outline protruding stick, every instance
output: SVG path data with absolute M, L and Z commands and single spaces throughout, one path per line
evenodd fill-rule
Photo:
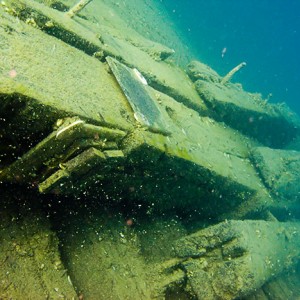
M 243 62 L 241 63 L 230 71 L 229 73 L 225 75 L 221 81 L 221 84 L 225 84 L 230 81 L 234 74 L 239 71 L 242 67 L 246 66 L 246 62 Z
M 78 3 L 71 8 L 70 8 L 68 12 L 66 12 L 66 15 L 71 18 L 73 17 L 78 13 L 88 4 L 93 0 L 80 0 Z

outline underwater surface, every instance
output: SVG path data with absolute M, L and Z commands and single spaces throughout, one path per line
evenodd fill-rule
M 230 69 L 244 60 L 248 65 L 238 76 L 237 81 L 242 83 L 244 88 L 249 91 L 262 93 L 265 98 L 272 93 L 271 102 L 285 102 L 300 115 L 300 76 L 299 72 L 300 62 L 300 2 L 296 0 L 285 1 L 277 0 L 254 0 L 244 1 L 234 0 L 230 1 L 214 0 L 207 1 L 201 0 L 182 1 L 178 0 L 162 0 L 173 20 L 178 26 L 190 44 L 194 47 L 195 53 L 200 60 L 210 66 L 222 75 L 226 74 Z
M 252 1 L 91 0 L 7 0 L 0 2 L 0 299 L 171 300 L 300 299 L 300 119 L 288 107 L 270 102 L 285 102 L 299 114 L 298 69 L 299 63 L 298 2 Z

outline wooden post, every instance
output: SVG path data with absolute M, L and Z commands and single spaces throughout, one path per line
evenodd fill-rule
M 93 0 L 80 0 L 80 1 L 66 12 L 66 15 L 71 18 L 72 18 L 78 13 L 88 4 Z
M 225 75 L 221 81 L 221 84 L 225 84 L 230 81 L 234 74 L 239 71 L 242 67 L 246 66 L 246 64 L 247 63 L 243 62 L 241 63 L 230 71 L 227 75 Z

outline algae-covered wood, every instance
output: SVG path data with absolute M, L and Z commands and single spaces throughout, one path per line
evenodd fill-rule
M 42 120 L 46 118 L 53 119 L 53 114 L 58 117 L 62 115 L 77 115 L 95 122 L 121 128 L 131 128 L 130 119 L 134 117 L 129 115 L 127 101 L 121 90 L 103 63 L 64 43 L 57 39 L 50 36 L 35 28 L 24 23 L 16 22 L 13 17 L 1 12 L 1 23 L 0 32 L 2 44 L 2 49 L 5 49 L 5 59 L 0 61 L 2 73 L 6 75 L 0 83 L 1 103 L 6 103 L 6 95 L 17 94 L 20 100 L 27 106 L 35 105 L 37 109 L 34 116 L 23 116 L 28 119 Z M 17 77 L 11 78 L 8 73 L 13 69 L 17 73 Z M 48 109 L 40 115 L 38 111 L 39 106 Z M 9 29 L 11 34 L 6 34 Z
M 26 20 L 30 19 L 31 15 L 36 15 L 36 22 L 41 28 L 68 43 L 74 45 L 83 50 L 88 52 L 88 54 L 103 57 L 103 55 L 108 55 L 119 58 L 131 66 L 137 67 L 152 85 L 164 92 L 170 93 L 174 98 L 183 103 L 200 111 L 204 114 L 206 113 L 206 107 L 194 88 L 191 81 L 189 81 L 188 76 L 180 68 L 173 64 L 171 65 L 162 61 L 159 62 L 146 52 L 139 48 L 137 42 L 132 44 L 123 38 L 114 34 L 111 31 L 107 34 L 106 30 L 101 31 L 101 27 L 96 27 L 92 24 L 83 20 L 78 21 L 84 25 L 83 27 L 72 19 L 68 18 L 63 14 L 38 3 L 25 0 L 18 1 L 10 0 L 11 6 Z M 50 29 L 47 28 L 50 22 Z
M 246 93 L 239 84 L 232 84 L 202 62 L 193 61 L 186 69 L 173 63 L 179 57 L 193 59 L 185 44 L 171 49 L 179 40 L 162 38 L 173 29 L 153 1 L 94 1 L 71 19 L 65 14 L 77 1 L 68 0 L 54 1 L 7 0 L 0 3 L 0 139 L 0 192 L 2 207 L 0 212 L 1 244 L 0 298 L 23 298 L 136 299 L 213 299 L 217 297 L 227 299 L 265 294 L 280 295 L 268 280 L 288 269 L 293 272 L 299 259 L 299 213 L 297 181 L 298 153 L 271 147 L 287 147 L 296 150 L 299 131 L 297 118 L 288 110 L 265 103 L 259 95 Z M 144 26 L 140 33 L 134 30 Z M 169 46 L 159 44 L 165 40 Z
M 287 114 L 279 105 L 269 105 L 267 101 L 262 99 L 261 95 L 248 93 L 243 90 L 237 85 L 226 86 L 220 83 L 207 82 L 203 80 L 197 80 L 195 84 L 198 92 L 208 105 L 216 114 L 215 118 L 220 121 L 223 121 L 231 127 L 234 128 L 268 146 L 278 148 L 283 147 L 294 139 L 299 133 L 300 123 L 295 114 L 291 112 Z

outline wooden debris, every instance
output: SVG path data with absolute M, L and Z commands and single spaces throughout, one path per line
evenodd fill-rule
M 223 85 L 230 81 L 234 74 L 239 71 L 242 67 L 246 66 L 246 62 L 243 62 L 241 63 L 234 68 L 226 75 L 225 75 L 221 81 L 221 85 L 222 83 Z
M 72 7 L 67 13 L 66 11 L 66 16 L 70 17 L 71 18 L 72 18 L 77 14 L 88 4 L 93 0 L 80 0 L 77 4 Z

